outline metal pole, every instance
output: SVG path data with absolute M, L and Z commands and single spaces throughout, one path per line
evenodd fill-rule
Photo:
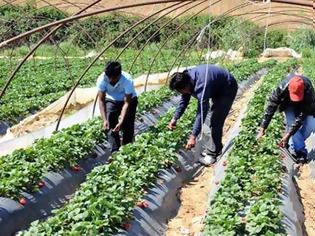
M 164 3 L 179 2 L 190 1 L 188 0 L 159 0 L 157 1 L 149 2 L 133 4 L 120 6 L 111 8 L 103 9 L 83 14 L 73 16 L 44 25 L 23 33 L 17 36 L 7 40 L 0 43 L 0 48 L 1 48 L 15 41 L 37 32 L 41 31 L 45 29 L 53 27 L 53 26 L 65 23 L 71 22 L 75 20 L 80 19 L 99 14 L 108 12 L 137 7 L 150 5 L 154 5 Z
M 62 24 L 59 25 L 53 29 L 42 38 L 28 53 L 20 62 L 8 79 L 5 84 L 0 93 L 0 101 L 1 99 L 5 93 L 6 90 L 10 84 L 14 77 L 25 62 L 33 53 L 40 45 L 44 42 L 53 34 L 64 25 Z M 96 1 L 90 4 L 90 5 L 83 9 L 78 12 L 77 14 L 79 14 L 83 12 L 87 9 L 101 1 L 102 0 L 96 0 Z
M 131 31 L 134 28 L 144 22 L 148 19 L 158 14 L 163 11 L 173 7 L 181 3 L 179 0 L 179 2 L 177 1 L 178 2 L 170 6 L 164 8 L 137 22 L 133 25 L 127 29 L 123 32 L 110 43 L 98 54 L 90 64 L 84 71 L 79 78 L 76 83 L 71 90 L 63 108 L 62 112 L 57 122 L 56 130 L 58 130 L 61 120 L 63 114 L 67 105 L 75 89 L 76 89 L 83 78 L 89 70 L 95 63 L 104 53 L 107 50 L 117 41 L 127 33 Z

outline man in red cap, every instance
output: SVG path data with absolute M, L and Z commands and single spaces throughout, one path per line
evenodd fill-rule
M 287 131 L 279 144 L 282 147 L 286 147 L 289 143 L 289 150 L 299 162 L 305 163 L 307 160 L 307 152 L 305 144 L 305 140 L 309 137 L 311 133 L 315 131 L 315 93 L 311 81 L 307 78 L 301 75 L 289 74 L 286 79 L 280 82 L 280 83 L 269 98 L 269 102 L 265 112 L 257 138 L 258 139 L 262 138 L 277 108 L 281 111 L 285 111 Z

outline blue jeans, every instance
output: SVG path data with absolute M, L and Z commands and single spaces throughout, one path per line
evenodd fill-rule
M 313 132 L 315 132 L 315 118 L 312 116 L 307 116 L 305 119 L 303 124 L 299 130 L 290 138 L 289 142 L 289 146 L 290 150 L 295 152 L 295 154 L 302 153 L 306 155 L 307 155 L 308 152 L 306 148 L 305 141 L 312 133 Z M 284 112 L 286 117 L 287 125 L 286 124 L 287 131 L 295 121 L 296 117 L 295 113 L 292 107 L 288 107 Z

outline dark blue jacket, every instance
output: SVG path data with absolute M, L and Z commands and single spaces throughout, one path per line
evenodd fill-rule
M 193 86 L 193 90 L 191 95 L 182 95 L 181 99 L 175 113 L 174 117 L 177 121 L 181 117 L 188 105 L 191 97 L 192 96 L 198 99 L 198 108 L 192 133 L 194 136 L 198 136 L 200 134 L 202 125 L 201 114 L 203 109 L 203 122 L 204 121 L 209 110 L 209 99 L 223 96 L 228 93 L 230 86 L 238 86 L 233 76 L 226 70 L 215 65 L 211 65 L 203 64 L 183 72 L 189 74 L 191 78 L 191 82 Z M 206 83 L 205 92 L 204 90 L 205 82 Z

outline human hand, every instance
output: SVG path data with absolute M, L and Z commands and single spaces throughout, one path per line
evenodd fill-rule
M 174 130 L 176 127 L 176 123 L 177 121 L 173 118 L 169 123 L 167 127 L 171 130 Z
M 118 123 L 113 130 L 113 132 L 119 132 L 121 128 L 121 123 Z
M 109 122 L 106 120 L 104 120 L 103 125 L 103 129 L 107 131 L 108 129 L 109 131 Z
M 262 138 L 265 134 L 265 129 L 261 127 L 260 128 L 256 137 L 256 141 L 257 139 L 259 142 L 260 138 L 261 140 Z
M 194 146 L 195 148 L 196 142 L 196 137 L 192 135 L 191 135 L 186 145 L 186 149 L 189 150 L 191 150 Z
M 284 137 L 280 140 L 279 147 L 284 148 L 286 147 L 289 141 L 290 135 L 288 132 Z

